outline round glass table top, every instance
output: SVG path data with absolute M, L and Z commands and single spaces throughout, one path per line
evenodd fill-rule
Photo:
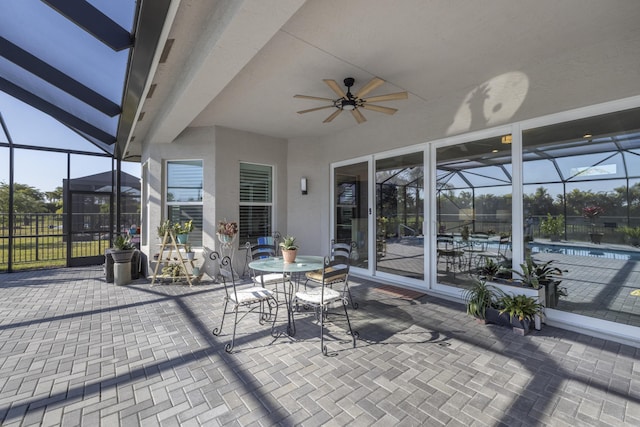
M 273 257 L 255 260 L 249 263 L 249 267 L 255 270 L 270 272 L 280 272 L 287 273 L 304 272 L 322 269 L 324 262 L 324 257 L 320 256 L 313 256 L 297 255 L 294 263 L 284 263 L 283 257 Z

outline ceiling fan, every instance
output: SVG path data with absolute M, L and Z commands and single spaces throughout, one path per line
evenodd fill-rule
M 294 98 L 298 98 L 325 101 L 331 102 L 330 105 L 299 111 L 297 113 L 302 114 L 323 109 L 332 108 L 337 108 L 334 112 L 323 121 L 324 124 L 330 122 L 344 110 L 350 111 L 358 124 L 365 122 L 366 118 L 362 114 L 360 109 L 382 112 L 390 115 L 395 113 L 397 109 L 370 104 L 376 102 L 405 99 L 409 98 L 407 92 L 401 92 L 364 98 L 364 96 L 384 83 L 385 81 L 377 77 L 373 78 L 354 95 L 350 92 L 355 80 L 352 76 L 344 79 L 344 84 L 347 88 L 346 94 L 335 80 L 327 79 L 322 80 L 340 97 L 336 99 L 327 98 L 303 95 L 294 95 Z

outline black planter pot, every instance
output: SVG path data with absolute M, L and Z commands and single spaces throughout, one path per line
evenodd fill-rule
M 592 243 L 596 244 L 600 244 L 602 243 L 603 233 L 590 233 L 590 238 Z
M 531 321 L 527 319 L 521 321 L 517 317 L 513 317 L 512 319 L 511 317 L 511 326 L 513 327 L 513 331 L 518 334 L 525 335 L 529 332 L 531 324 Z
M 485 320 L 489 323 L 496 324 L 502 326 L 511 326 L 511 321 L 509 315 L 505 313 L 501 315 L 499 310 L 494 308 L 487 308 L 485 312 Z
M 124 250 L 110 249 L 110 253 L 115 263 L 123 263 L 130 262 L 132 257 L 135 250 L 134 249 Z

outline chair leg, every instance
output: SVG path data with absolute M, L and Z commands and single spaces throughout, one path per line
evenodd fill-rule
M 272 302 L 273 300 L 273 305 L 275 308 L 275 312 L 273 315 L 273 320 L 271 330 L 271 334 L 273 338 L 278 338 L 281 334 L 280 332 L 276 332 L 275 327 L 277 318 L 278 310 L 278 302 L 273 297 Z M 268 300 L 267 304 L 269 307 L 269 311 L 271 316 L 271 314 L 272 306 L 270 302 L 272 300 Z
M 235 316 L 233 330 L 231 341 L 230 343 L 226 344 L 225 349 L 226 353 L 232 353 L 233 351 L 235 340 L 235 336 L 237 327 L 238 319 L 239 305 L 236 304 L 234 308 Z
M 347 294 L 348 295 L 348 299 L 351 303 L 351 307 L 352 306 L 354 310 L 357 309 L 358 309 L 358 305 L 354 300 L 351 293 L 350 288 L 348 284 L 348 281 L 345 281 L 343 296 L 344 298 Z
M 356 340 L 359 336 L 359 334 L 357 331 L 353 331 L 351 326 L 347 308 L 348 304 L 347 300 L 343 300 L 343 305 L 348 326 L 349 331 L 348 333 L 352 336 L 353 346 L 355 349 L 356 345 Z
M 326 306 L 322 305 L 318 307 L 320 320 L 320 325 L 321 351 L 324 356 L 328 356 L 328 350 L 327 346 L 324 345 L 324 317 L 325 319 L 324 311 Z
M 220 326 L 219 328 L 215 328 L 212 330 L 212 334 L 216 336 L 219 336 L 222 331 L 223 326 L 227 308 L 229 300 L 225 298 L 225 303 L 223 309 L 223 314 Z

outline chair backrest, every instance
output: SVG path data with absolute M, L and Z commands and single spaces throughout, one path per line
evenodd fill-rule
M 275 257 L 277 253 L 276 247 L 273 243 L 269 244 L 265 243 L 256 243 L 252 244 L 249 242 L 247 242 L 247 253 L 251 260 L 254 260 L 271 257 Z
M 274 232 L 272 236 L 261 236 L 256 239 L 256 243 L 246 242 L 247 257 L 249 261 L 258 259 L 278 256 L 278 251 L 280 236 L 280 232 Z
M 350 241 L 339 242 L 335 242 L 335 240 L 331 240 L 331 252 L 330 257 L 332 262 L 337 264 L 341 263 L 347 265 L 347 269 L 350 265 L 351 259 L 351 254 L 355 243 Z
M 219 267 L 219 274 L 222 279 L 225 291 L 228 299 L 233 292 L 236 302 L 237 300 L 236 289 L 235 276 L 233 270 L 232 260 L 228 255 L 222 256 L 216 251 L 211 251 L 208 255 L 210 260 L 218 263 Z
M 325 256 L 322 272 L 321 301 L 325 301 L 326 296 L 325 287 L 339 292 L 343 299 L 347 296 L 345 292 L 347 288 L 349 269 L 349 263 L 345 263 L 343 259 L 333 259 L 329 256 Z M 344 287 L 341 289 L 335 287 L 340 284 Z

